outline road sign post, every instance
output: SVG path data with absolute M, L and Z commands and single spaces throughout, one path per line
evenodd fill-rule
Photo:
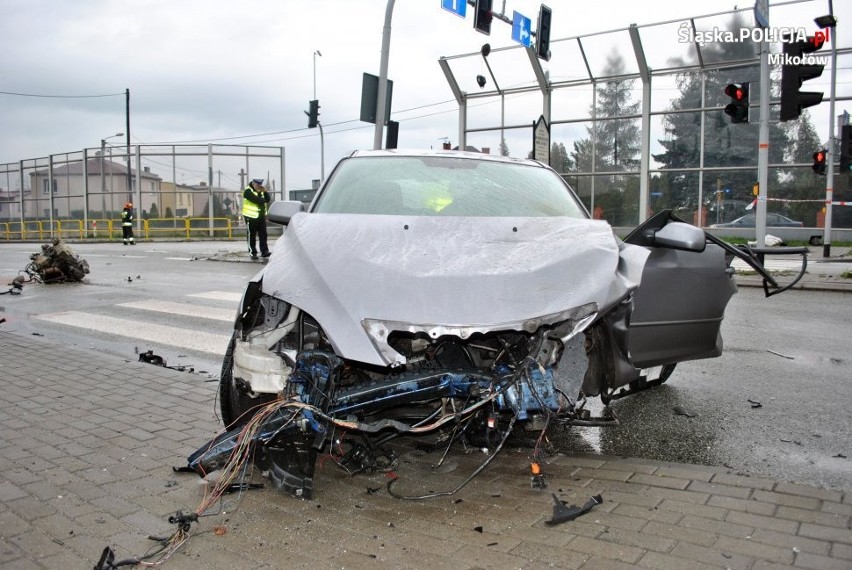
M 533 158 L 546 164 L 550 164 L 550 128 L 544 116 L 542 114 L 538 120 L 533 122 Z

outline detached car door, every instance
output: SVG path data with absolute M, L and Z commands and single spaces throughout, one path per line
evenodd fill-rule
M 647 248 L 651 251 L 643 271 L 641 284 L 634 296 L 634 308 L 630 319 L 629 350 L 634 366 L 644 368 L 690 360 L 717 357 L 723 352 L 720 329 L 727 303 L 736 290 L 736 285 L 724 250 L 716 244 L 706 243 L 701 251 L 688 251 L 661 245 L 653 236 L 667 224 L 677 220 L 669 210 L 657 214 L 638 227 L 625 238 L 626 243 Z

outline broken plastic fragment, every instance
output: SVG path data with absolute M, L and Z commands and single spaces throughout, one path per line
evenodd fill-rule
M 690 412 L 679 406 L 675 406 L 674 405 L 673 410 L 676 415 L 681 415 L 690 418 L 696 417 L 696 414 Z
M 164 358 L 158 355 L 154 354 L 152 350 L 148 350 L 147 352 L 139 354 L 139 361 L 142 362 L 156 365 L 166 367 L 166 362 Z
M 539 475 L 535 475 L 531 477 L 531 487 L 534 489 L 546 489 L 547 485 L 544 475 L 540 474 Z
M 554 501 L 553 516 L 551 520 L 545 522 L 546 525 L 551 526 L 576 519 L 577 517 L 590 511 L 595 506 L 602 503 L 602 497 L 600 494 L 592 497 L 581 507 L 574 506 L 568 507 L 558 498 L 556 494 L 552 494 Z

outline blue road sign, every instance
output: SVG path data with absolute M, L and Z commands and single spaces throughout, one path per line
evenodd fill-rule
M 531 44 L 531 20 L 518 12 L 514 10 L 513 14 L 512 39 L 517 42 L 529 48 Z
M 455 14 L 461 17 L 461 18 L 465 18 L 466 14 L 466 8 L 467 4 L 466 0 L 442 0 L 442 8 Z

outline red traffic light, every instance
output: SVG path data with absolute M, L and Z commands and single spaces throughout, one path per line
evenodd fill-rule
M 726 96 L 730 97 L 731 103 L 725 107 L 724 112 L 730 116 L 733 124 L 748 123 L 749 107 L 749 82 L 745 82 L 738 84 L 730 84 L 725 87 L 724 92 Z
M 812 168 L 815 173 L 822 175 L 824 175 L 826 171 L 826 162 L 827 150 L 823 149 L 818 151 L 813 154 L 813 161 Z
M 729 84 L 725 89 L 725 95 L 732 98 L 737 101 L 741 101 L 745 99 L 747 95 L 746 91 L 741 85 L 735 84 Z

